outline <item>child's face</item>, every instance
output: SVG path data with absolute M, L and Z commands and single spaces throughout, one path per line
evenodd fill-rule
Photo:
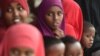
M 63 13 L 62 9 L 56 6 L 52 6 L 47 12 L 45 16 L 45 20 L 47 24 L 51 29 L 55 29 L 60 26 L 63 19 Z
M 26 22 L 27 18 L 28 18 L 28 14 L 26 10 L 18 3 L 16 2 L 11 2 L 13 3 L 9 4 L 5 11 L 4 16 L 5 20 L 8 25 L 10 25 L 21 22 Z
M 95 28 L 93 27 L 91 27 L 86 30 L 88 31 L 83 32 L 82 41 L 81 39 L 82 45 L 85 49 L 86 48 L 90 48 L 93 44 L 95 33 Z
M 65 56 L 83 56 L 83 51 L 80 43 L 78 42 L 77 42 L 73 44 L 68 44 L 66 45 Z
M 10 52 L 9 56 L 35 56 L 34 53 L 35 52 L 31 49 L 27 48 L 12 48 L 10 51 Z
M 46 56 L 64 56 L 64 53 L 65 45 L 62 43 L 58 44 L 56 44 L 52 46 L 51 45 L 48 49 L 47 47 Z

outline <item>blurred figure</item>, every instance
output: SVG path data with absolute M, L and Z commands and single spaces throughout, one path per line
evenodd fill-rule
M 65 46 L 64 44 L 61 40 L 54 37 L 46 36 L 44 36 L 45 49 L 46 53 L 45 51 L 46 55 L 47 56 L 64 56 Z
M 63 56 L 83 56 L 83 52 L 82 47 L 80 43 L 80 42 L 77 41 L 77 40 L 70 36 L 66 36 L 65 38 L 62 38 L 62 40 L 65 44 L 66 48 L 65 46 L 65 55 Z
M 3 46 L 2 44 L 3 48 L 2 47 L 3 51 L 3 52 L 1 56 L 45 56 L 44 50 L 43 39 L 41 38 L 43 38 L 41 34 L 37 28 L 31 25 L 27 24 L 18 24 L 11 26 L 7 31 L 5 35 L 4 41 L 3 42 Z
M 69 35 L 74 37 L 75 39 L 80 41 L 81 39 L 83 28 L 83 17 L 81 9 L 77 3 L 73 0 L 62 0 L 62 2 L 64 10 L 65 26 L 65 35 Z

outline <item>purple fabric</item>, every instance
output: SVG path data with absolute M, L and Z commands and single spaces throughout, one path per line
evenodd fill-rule
M 40 31 L 41 31 L 43 35 L 48 36 L 54 36 L 54 35 L 51 30 L 47 25 L 44 20 L 45 16 L 44 18 L 45 14 L 49 8 L 53 6 L 57 6 L 63 10 L 61 0 L 43 0 L 39 7 L 38 8 L 38 16 L 37 14 L 38 19 L 37 17 L 38 23 L 38 27 Z M 63 30 L 64 30 L 64 20 L 63 20 L 60 28 Z

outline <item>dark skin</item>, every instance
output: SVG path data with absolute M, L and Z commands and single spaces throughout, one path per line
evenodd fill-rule
M 81 42 L 84 50 L 84 48 L 89 48 L 93 45 L 95 33 L 95 28 L 94 27 L 90 27 L 84 31 L 82 37 Z
M 64 56 L 65 45 L 62 43 L 58 43 L 60 44 L 56 44 L 51 46 L 47 48 L 46 49 L 46 56 Z
M 63 37 L 64 35 L 64 33 L 62 29 L 60 29 L 60 26 L 62 22 L 63 18 L 63 13 L 62 9 L 56 6 L 52 6 L 47 12 L 45 16 L 45 21 L 46 23 L 52 31 L 54 33 L 55 37 L 60 38 L 58 37 Z
M 16 23 L 28 23 L 27 20 L 28 20 L 28 16 L 29 16 L 27 12 L 20 4 L 16 2 L 11 2 L 13 3 L 9 4 L 5 10 L 4 14 L 3 15 L 4 21 L 6 24 L 6 26 L 9 26 Z
M 35 56 L 34 51 L 30 48 L 12 48 L 10 51 L 9 56 Z
M 71 43 L 66 43 L 65 56 L 83 56 L 83 53 L 81 45 L 79 42 L 75 42 L 77 43 L 69 44 Z

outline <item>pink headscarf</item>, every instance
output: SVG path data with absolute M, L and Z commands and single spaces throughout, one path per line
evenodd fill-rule
M 26 47 L 30 48 L 34 50 L 36 56 L 45 56 L 44 49 L 43 41 L 41 33 L 38 31 L 38 29 L 28 24 L 17 24 L 15 25 L 14 25 L 8 29 L 8 31 L 6 33 L 5 38 L 3 44 L 3 51 L 4 51 L 2 56 L 8 56 L 9 52 L 10 49 L 14 47 L 16 48 L 17 47 Z
M 24 9 L 28 12 L 29 15 L 29 7 L 27 1 L 28 0 L 1 0 L 0 3 L 1 6 L 2 4 L 1 9 L 1 11 L 5 11 L 9 4 L 13 2 L 18 2 L 23 8 Z

